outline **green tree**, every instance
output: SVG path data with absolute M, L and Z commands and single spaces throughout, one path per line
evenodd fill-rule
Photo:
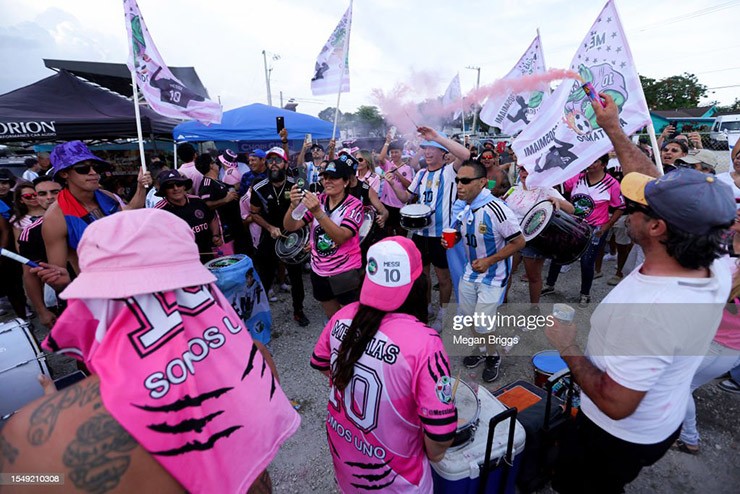
M 681 75 L 672 76 L 658 80 L 640 75 L 640 79 L 649 109 L 654 110 L 669 110 L 681 108 L 688 108 L 698 106 L 700 99 L 707 95 L 707 86 L 699 83 L 698 78 L 693 74 L 685 73 Z
M 328 107 L 318 113 L 318 118 L 333 123 L 336 109 L 335 107 Z M 339 113 L 340 119 L 342 115 L 342 114 L 341 110 Z
M 353 122 L 355 130 L 358 135 L 382 135 L 385 128 L 385 122 L 378 108 L 374 106 L 363 106 L 365 105 L 359 107 L 353 116 Z

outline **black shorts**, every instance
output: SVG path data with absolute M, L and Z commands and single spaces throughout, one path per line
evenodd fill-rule
M 313 295 L 316 300 L 320 302 L 325 302 L 336 299 L 342 305 L 346 305 L 358 301 L 360 292 L 362 275 L 361 270 L 358 269 L 358 282 L 355 288 L 342 292 L 344 293 L 335 294 L 330 281 L 329 277 L 321 276 L 312 271 L 310 275 L 313 291 Z
M 447 259 L 446 250 L 441 243 L 441 237 L 425 237 L 415 234 L 411 238 L 421 253 L 422 259 L 422 264 L 425 266 L 429 265 L 430 263 L 437 268 L 444 269 L 449 269 Z
M 387 228 L 396 228 L 400 227 L 400 221 L 401 217 L 400 212 L 400 208 L 392 207 L 385 204 L 384 205 L 389 214 L 385 224 Z

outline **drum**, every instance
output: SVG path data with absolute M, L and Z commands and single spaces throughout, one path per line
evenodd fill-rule
M 473 440 L 479 421 L 481 406 L 477 395 L 470 386 L 461 380 L 456 390 L 454 399 L 458 415 L 458 424 L 451 448 L 452 449 L 462 448 Z M 452 379 L 453 390 L 456 379 Z
M 376 214 L 374 210 L 370 208 L 366 208 L 364 211 L 364 218 L 359 230 L 359 240 L 361 244 L 371 236 L 375 226 Z
M 567 367 L 566 363 L 560 356 L 557 350 L 546 350 L 537 353 L 532 358 L 532 363 L 534 371 L 534 383 L 539 387 L 544 389 L 548 378 L 557 372 Z
M 523 218 L 520 225 L 528 246 L 534 247 L 548 257 L 560 264 L 570 264 L 579 258 L 588 247 L 593 233 L 591 228 L 585 221 L 556 209 L 550 201 L 540 201 Z
M 403 228 L 410 231 L 417 231 L 430 227 L 433 212 L 429 206 L 421 204 L 411 204 L 405 206 L 400 209 L 400 223 Z
M 302 264 L 306 262 L 310 256 L 310 251 L 306 249 L 310 239 L 309 228 L 305 227 L 299 230 L 285 234 L 276 240 L 275 251 L 278 257 L 284 262 L 288 264 Z
M 20 319 L 13 319 L 0 325 L 0 398 L 0 426 L 4 418 L 12 414 L 28 403 L 44 394 L 43 389 L 37 378 L 40 373 L 49 376 L 49 372 L 44 355 L 39 348 L 30 331 L 30 324 Z
M 216 278 L 216 283 L 218 287 L 222 292 L 226 293 L 244 284 L 247 271 L 247 266 L 250 264 L 248 256 L 240 254 L 219 257 L 207 262 L 205 266 Z

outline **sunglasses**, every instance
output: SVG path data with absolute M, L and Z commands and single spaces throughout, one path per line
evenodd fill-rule
M 271 157 L 266 159 L 266 163 L 269 164 L 280 164 L 284 162 L 282 161 L 285 161 L 278 157 Z
M 176 187 L 185 187 L 185 185 L 184 183 L 180 183 L 176 182 L 174 183 L 170 183 L 166 184 L 163 186 L 161 187 L 165 190 L 170 190 L 175 188 Z
M 28 200 L 33 199 L 37 197 L 37 194 L 35 193 L 25 193 L 20 196 L 24 199 Z
M 656 218 L 658 217 L 653 210 L 648 207 L 631 200 L 625 200 L 625 214 L 632 214 L 637 212 L 642 213 L 651 217 Z
M 95 173 L 100 174 L 108 169 L 108 167 L 104 165 L 100 164 L 94 164 L 92 165 L 88 164 L 86 165 L 82 165 L 72 166 L 72 170 L 81 175 L 85 175 L 89 174 L 92 168 L 95 172 Z
M 364 163 L 366 160 L 363 158 L 357 158 L 357 161 L 360 163 Z
M 56 190 L 46 191 L 40 191 L 35 194 L 39 197 L 45 197 L 49 195 L 58 195 L 61 189 L 54 189 Z
M 481 179 L 486 177 L 479 176 L 481 177 L 475 177 L 471 178 L 465 177 L 455 177 L 454 181 L 457 184 L 461 183 L 465 185 L 469 185 L 471 183 L 475 180 Z

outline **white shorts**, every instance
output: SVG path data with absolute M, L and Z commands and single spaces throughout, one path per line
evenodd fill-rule
M 460 279 L 458 286 L 458 314 L 463 315 L 473 315 L 477 313 L 485 314 L 494 317 L 498 307 L 503 301 L 504 296 L 506 292 L 506 287 L 501 287 L 486 285 L 482 283 L 475 283 Z M 486 334 L 493 331 L 496 328 L 483 327 L 475 326 L 475 332 L 479 334 Z
M 614 234 L 615 242 L 619 245 L 628 245 L 632 242 L 627 232 L 626 219 L 626 215 L 623 214 L 617 221 L 611 229 Z

